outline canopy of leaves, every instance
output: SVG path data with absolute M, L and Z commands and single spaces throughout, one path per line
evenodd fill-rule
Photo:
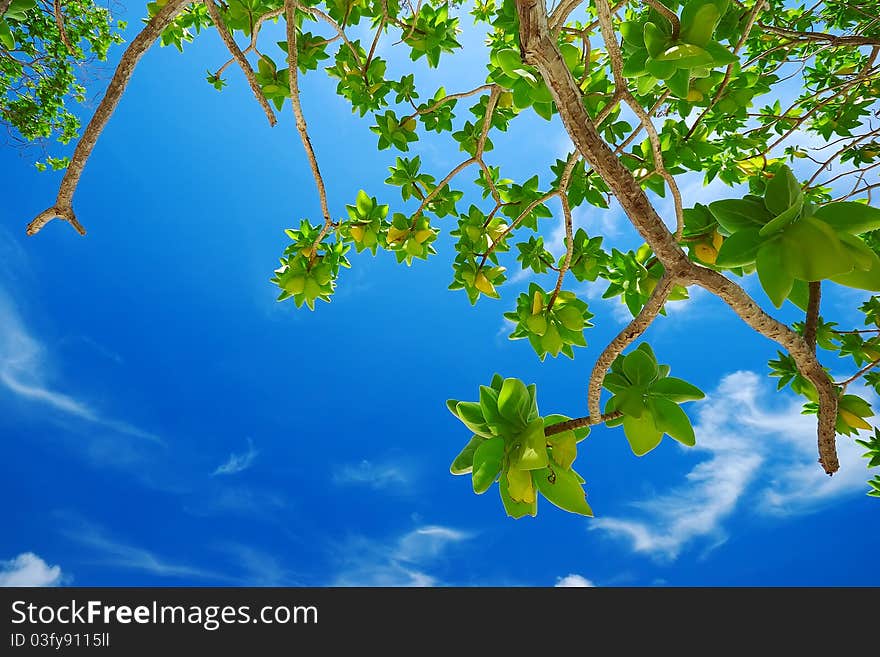
M 68 0 L 53 3 L 46 0 L 13 0 L 0 18 L 0 120 L 7 125 L 11 139 L 15 142 L 44 141 L 54 138 L 65 144 L 77 137 L 80 126 L 79 118 L 66 106 L 69 101 L 85 102 L 85 89 L 78 79 L 81 66 L 92 59 L 105 60 L 110 46 L 123 42 L 119 32 L 125 28 L 125 23 L 114 22 L 109 10 L 96 4 L 93 0 Z M 64 168 L 67 158 L 48 156 L 38 167 Z
M 871 406 L 847 387 L 860 378 L 880 392 L 880 298 L 867 293 L 880 291 L 880 211 L 871 204 L 880 165 L 880 0 L 824 1 L 813 4 L 732 0 L 562 1 L 552 7 L 515 0 L 442 1 L 334 0 L 208 0 L 182 8 L 161 36 L 161 43 L 183 47 L 215 19 L 231 58 L 206 76 L 209 84 L 222 91 L 228 66 L 242 66 L 269 119 L 292 103 L 325 216 L 286 231 L 288 242 L 272 281 L 297 306 L 329 302 L 352 253 L 387 251 L 406 265 L 435 256 L 437 235 L 445 229 L 454 240 L 450 289 L 463 291 L 471 303 L 502 297 L 509 267 L 515 264 L 535 281 L 506 307 L 514 339 L 526 338 L 539 358 L 568 356 L 587 345 L 593 315 L 573 282 L 601 285 L 604 298 L 621 300 L 635 320 L 602 354 L 589 384 L 590 415 L 576 420 L 538 414 L 535 390 L 516 379 L 496 377 L 475 402 L 450 402 L 450 409 L 474 435 L 452 466 L 454 474 L 471 473 L 475 493 L 483 493 L 497 479 L 503 504 L 511 516 L 535 515 L 538 493 L 565 510 L 590 515 L 578 474 L 571 468 L 579 435 L 565 423 L 621 425 L 634 454 L 644 455 L 667 435 L 688 446 L 698 439 L 681 404 L 703 397 L 697 388 L 670 375 L 647 344 L 622 354 L 669 304 L 688 298 L 687 286 L 697 283 L 719 296 L 752 327 L 786 347 L 770 364 L 771 374 L 806 398 L 805 412 L 819 412 L 820 458 L 829 474 L 837 468 L 833 437 L 870 429 Z M 3 117 L 28 139 L 59 131 L 68 140 L 76 129 L 61 100 L 80 91 L 69 75 L 83 43 L 101 58 L 113 37 L 108 17 L 91 5 L 62 4 L 85 8 L 85 17 L 66 21 L 76 52 L 68 52 L 46 5 L 20 9 L 27 0 L 16 0 L 18 11 L 6 19 Z M 299 101 L 298 77 L 321 70 L 335 81 L 337 93 L 374 133 L 378 151 L 389 151 L 389 184 L 400 196 L 394 204 L 380 204 L 373 190 L 349 189 L 351 204 L 330 209 Z M 576 150 L 526 179 L 514 179 L 491 152 L 518 117 L 530 114 L 552 122 L 562 118 L 570 134 L 590 123 Z M 439 88 L 424 86 L 411 71 L 393 73 L 380 42 L 434 68 L 460 48 L 459 35 L 464 19 L 484 28 L 489 52 L 481 85 L 459 90 L 454 79 Z M 572 211 L 611 212 L 614 195 L 647 243 L 636 249 L 616 248 L 594 228 L 575 228 Z M 843 327 L 820 314 L 821 285 L 863 289 L 865 328 Z M 428 171 L 412 149 L 425 139 L 447 139 L 457 146 L 462 160 L 449 171 Z M 687 208 L 676 179 L 690 172 L 733 188 L 710 203 Z M 49 48 L 48 77 L 59 81 L 43 99 L 41 75 L 28 87 L 28 65 L 15 58 L 20 51 L 33 61 Z M 853 375 L 834 382 L 816 360 L 816 351 L 850 361 Z M 785 328 L 768 314 L 788 302 L 805 313 L 803 322 Z M 289 20 L 285 42 L 260 38 L 266 22 Z M 553 225 L 564 227 L 563 254 L 554 258 L 544 241 Z M 735 280 L 755 273 L 765 294 L 752 301 Z M 667 229 L 650 203 L 670 195 L 674 209 Z M 147 5 L 152 21 L 159 17 L 167 1 Z M 602 144 L 583 145 L 593 127 Z M 600 415 L 599 396 L 604 386 L 610 394 Z M 565 117 L 585 110 L 579 127 Z

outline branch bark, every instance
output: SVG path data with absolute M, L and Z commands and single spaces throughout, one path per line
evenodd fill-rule
M 809 295 L 803 334 L 804 339 L 810 349 L 815 353 L 817 341 L 817 330 L 819 317 L 821 297 L 821 281 L 809 282 Z
M 71 224 L 81 235 L 85 235 L 85 230 L 76 217 L 72 205 L 73 197 L 85 166 L 100 136 L 114 112 L 124 92 L 138 62 L 165 29 L 188 2 L 188 0 L 168 0 L 167 4 L 149 21 L 124 52 L 103 97 L 75 149 L 69 165 L 61 182 L 55 204 L 39 214 L 28 224 L 26 231 L 28 235 L 34 235 L 53 219 L 59 218 Z
M 274 127 L 277 123 L 276 117 L 265 96 L 245 55 L 235 41 L 233 36 L 224 22 L 214 0 L 203 0 L 213 23 L 227 48 L 245 76 L 254 95 L 264 112 L 270 125 Z
M 718 296 L 748 325 L 757 332 L 777 342 L 791 354 L 801 373 L 816 386 L 819 401 L 818 445 L 820 463 L 827 474 L 833 474 L 838 468 L 835 427 L 837 412 L 837 397 L 832 382 L 803 338 L 788 327 L 774 319 L 759 307 L 740 286 L 717 272 L 699 266 L 689 260 L 672 234 L 666 227 L 635 178 L 620 162 L 613 150 L 601 137 L 585 108 L 577 84 L 566 66 L 548 26 L 545 0 L 515 0 L 520 20 L 520 48 L 524 61 L 537 68 L 552 94 L 566 130 L 585 159 L 608 185 L 631 222 L 665 268 L 664 275 L 642 312 L 606 349 L 593 370 L 588 393 L 590 416 L 598 416 L 602 381 L 615 352 L 619 353 L 644 330 L 662 306 L 664 290 L 675 284 L 697 284 Z
M 315 242 L 315 247 L 326 235 L 333 223 L 329 209 L 325 186 L 308 132 L 305 118 L 302 109 L 298 84 L 298 68 L 297 29 L 295 15 L 298 3 L 294 0 L 285 0 L 284 3 L 288 49 L 289 88 L 297 129 L 308 158 L 317 189 L 324 219 L 324 225 Z
M 4 15 L 8 9 L 11 4 L 12 0 L 0 0 L 0 16 Z
M 619 410 L 611 413 L 594 416 L 590 415 L 569 420 L 545 427 L 545 436 L 550 436 L 567 431 L 600 424 L 622 417 L 622 414 Z

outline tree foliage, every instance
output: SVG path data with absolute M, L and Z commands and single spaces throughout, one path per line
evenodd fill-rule
M 671 375 L 646 342 L 630 348 L 653 322 L 696 285 L 721 298 L 749 327 L 780 344 L 778 358 L 769 362 L 770 374 L 805 399 L 804 413 L 816 413 L 819 461 L 829 475 L 837 471 L 836 439 L 872 430 L 873 409 L 854 387 L 857 382 L 880 393 L 880 313 L 880 285 L 880 210 L 871 203 L 880 164 L 880 2 L 827 0 L 809 4 L 761 0 L 561 0 L 549 8 L 543 0 L 418 0 L 161 0 L 148 4 L 145 30 L 130 44 L 67 170 L 56 202 L 29 225 L 31 235 L 57 216 L 84 232 L 73 212 L 72 197 L 88 157 L 143 52 L 156 40 L 181 49 L 199 33 L 217 31 L 230 52 L 229 59 L 207 74 L 207 83 L 223 91 L 229 66 L 239 66 L 270 124 L 290 104 L 316 186 L 321 215 L 285 231 L 289 240 L 272 281 L 297 307 L 330 301 L 354 253 L 388 251 L 407 266 L 436 255 L 435 242 L 442 229 L 454 239 L 450 290 L 462 290 L 471 302 L 502 297 L 509 266 L 517 265 L 534 278 L 527 291 L 506 302 L 514 339 L 527 339 L 539 358 L 576 355 L 575 347 L 585 347 L 594 315 L 572 288 L 575 281 L 604 285 L 604 298 L 620 299 L 634 319 L 600 354 L 588 379 L 588 415 L 578 418 L 539 414 L 536 386 L 496 375 L 473 402 L 449 401 L 449 409 L 473 435 L 451 465 L 452 474 L 470 474 L 476 494 L 498 482 L 504 508 L 513 518 L 536 514 L 538 494 L 566 511 L 591 516 L 580 476 L 573 468 L 578 446 L 593 425 L 620 426 L 635 455 L 643 456 L 667 436 L 689 446 L 699 440 L 682 405 L 704 397 L 700 389 Z M 28 139 L 58 131 L 64 141 L 76 130 L 63 101 L 81 90 L 70 78 L 70 64 L 89 49 L 101 58 L 113 37 L 108 16 L 82 1 L 63 2 L 68 40 L 47 19 L 47 6 L 15 0 L 0 25 L 4 119 Z M 401 197 L 392 207 L 361 189 L 345 207 L 331 208 L 299 98 L 299 78 L 321 69 L 336 81 L 336 93 L 369 123 L 378 151 L 389 151 L 389 184 Z M 568 156 L 520 181 L 490 155 L 514 121 L 530 112 L 547 121 L 561 121 L 575 146 Z M 470 89 L 425 87 L 412 72 L 394 75 L 380 42 L 434 68 L 462 47 L 457 38 L 465 19 L 483 28 L 489 50 L 484 84 Z M 636 250 L 614 249 L 606 236 L 573 226 L 572 210 L 585 205 L 596 213 L 622 210 L 645 242 Z M 864 327 L 845 326 L 821 313 L 821 292 L 836 285 L 864 290 Z M 411 148 L 425 139 L 446 139 L 457 145 L 462 161 L 449 171 L 429 172 Z M 41 65 L 64 84 L 43 98 L 16 57 L 37 42 L 53 56 Z M 708 204 L 686 207 L 677 181 L 689 173 L 732 188 Z M 562 222 L 565 252 L 555 258 L 544 243 L 545 226 Z M 786 303 L 801 310 L 804 320 L 787 326 L 771 315 Z M 870 439 L 859 438 L 871 468 L 880 464 L 876 429 Z M 836 381 L 817 357 L 849 364 L 852 374 Z M 265 24 L 284 22 L 286 41 L 260 38 Z M 764 293 L 753 300 L 739 282 L 755 274 Z M 658 199 L 670 195 L 674 211 L 663 220 Z M 86 7 L 86 17 L 76 24 L 67 10 Z M 27 117 L 7 109 L 15 103 L 29 107 Z M 870 495 L 880 494 L 877 476 Z

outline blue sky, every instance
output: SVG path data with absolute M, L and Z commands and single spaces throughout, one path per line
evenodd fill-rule
M 318 203 L 288 105 L 271 130 L 238 72 L 230 70 L 228 88 L 219 95 L 203 79 L 226 58 L 217 33 L 208 31 L 180 53 L 156 47 L 146 55 L 86 169 L 74 204 L 88 237 L 57 221 L 33 239 L 23 236 L 26 221 L 52 202 L 60 176 L 35 171 L 31 153 L 0 149 L 5 194 L 0 219 L 0 493 L 6 501 L 0 543 L 0 583 L 96 585 L 655 585 L 878 585 L 876 569 L 866 567 L 877 539 L 877 502 L 865 496 L 867 472 L 851 439 L 840 438 L 842 472 L 828 480 L 816 463 L 813 421 L 765 375 L 776 345 L 754 335 L 720 304 L 699 292 L 658 322 L 646 335 L 663 363 L 710 394 L 687 408 L 697 428 L 697 447 L 687 450 L 668 440 L 645 458 L 633 457 L 620 430 L 597 428 L 581 446 L 577 467 L 585 477 L 596 519 L 570 516 L 544 502 L 536 519 L 506 519 L 495 489 L 476 498 L 467 479 L 450 476 L 447 466 L 470 435 L 445 409 L 446 398 L 473 399 L 495 371 L 537 383 L 542 411 L 582 415 L 591 363 L 627 318 L 622 306 L 598 299 L 602 290 L 576 285 L 597 315 L 577 358 L 539 362 L 525 341 L 510 342 L 502 316 L 528 281 L 505 285 L 501 301 L 484 300 L 472 309 L 463 294 L 446 290 L 452 274 L 449 237 L 438 240 L 439 255 L 406 269 L 386 253 L 353 255 L 332 303 L 312 313 L 277 302 L 269 278 L 286 240 L 282 229 L 319 216 Z M 362 188 L 397 209 L 397 191 L 382 184 L 395 153 L 376 151 L 369 120 L 353 116 L 326 76 L 314 73 L 304 80 L 304 106 L 335 213 Z M 561 125 L 523 116 L 506 136 L 498 135 L 489 161 L 520 182 L 537 172 L 548 183 L 548 163 L 567 150 Z M 425 98 L 441 84 L 456 92 L 483 82 L 480 35 L 467 31 L 465 53 L 437 71 L 418 66 Z M 623 249 L 638 245 L 619 212 L 590 209 L 577 212 L 578 223 Z M 438 178 L 463 158 L 446 138 L 425 141 L 416 152 Z M 828 316 L 856 327 L 859 293 L 838 290 L 824 299 Z M 685 204 L 729 194 L 687 178 Z M 559 214 L 542 225 L 548 240 L 559 240 Z M 411 65 L 392 52 L 384 52 L 398 72 Z M 475 200 L 467 174 L 456 186 Z M 745 286 L 766 303 L 755 280 Z M 133 5 L 132 26 L 143 9 Z

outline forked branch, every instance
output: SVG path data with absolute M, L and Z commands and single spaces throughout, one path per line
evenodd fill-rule
M 152 18 L 132 41 L 123 54 L 104 95 L 76 147 L 61 182 L 55 204 L 37 215 L 28 225 L 26 231 L 28 235 L 34 235 L 53 219 L 58 218 L 68 222 L 83 236 L 86 232 L 75 216 L 72 205 L 73 197 L 86 164 L 100 136 L 116 108 L 124 92 L 138 62 L 160 35 L 187 3 L 187 0 L 168 0 L 167 4 Z

